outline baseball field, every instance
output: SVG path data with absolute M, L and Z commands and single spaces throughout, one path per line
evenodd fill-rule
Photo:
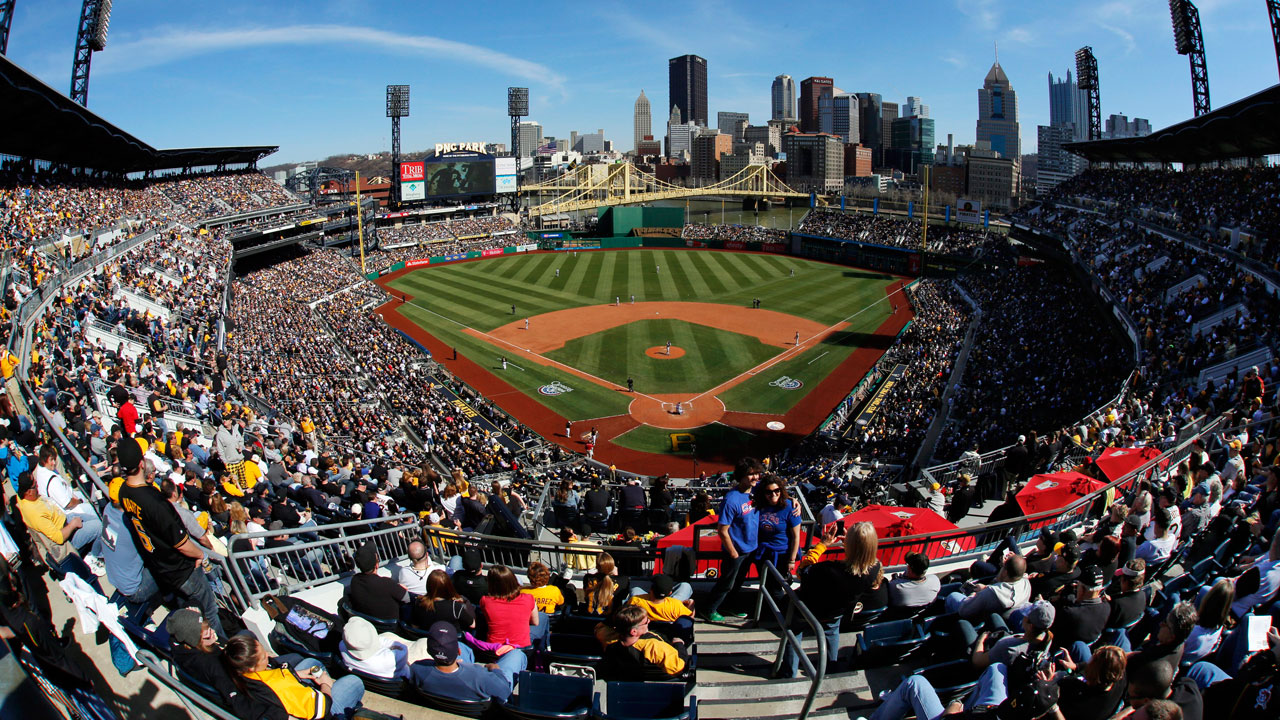
M 395 299 L 378 310 L 387 322 L 427 347 L 439 362 L 540 434 L 582 452 L 591 429 L 598 430 L 595 458 L 645 473 L 719 469 L 739 455 L 786 444 L 812 432 L 868 370 L 911 316 L 898 277 L 782 255 L 709 250 L 634 249 L 527 253 L 399 271 L 378 280 Z

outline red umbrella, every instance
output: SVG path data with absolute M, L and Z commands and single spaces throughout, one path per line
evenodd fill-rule
M 1035 475 L 1017 495 L 1018 502 L 1028 515 L 1062 508 L 1091 493 L 1106 486 L 1105 482 L 1094 479 L 1078 472 L 1068 471 L 1049 474 Z
M 941 542 L 925 541 L 904 545 L 894 542 L 895 538 L 923 535 L 934 535 L 959 530 L 956 525 L 928 508 L 900 507 L 877 505 L 869 505 L 845 517 L 844 522 L 846 528 L 857 522 L 871 522 L 875 528 L 881 545 L 879 559 L 886 566 L 901 565 L 909 553 L 924 552 L 931 560 L 972 549 L 976 545 L 973 537 L 961 537 Z
M 1157 457 L 1161 454 L 1158 449 L 1151 447 L 1143 447 L 1139 448 L 1110 448 L 1105 451 L 1096 459 L 1095 463 L 1101 472 L 1109 479 L 1113 481 L 1118 480 L 1126 474 Z

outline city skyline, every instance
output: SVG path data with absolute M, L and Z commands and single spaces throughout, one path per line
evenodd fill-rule
M 529 32 L 536 8 L 490 2 L 483 31 L 473 29 L 474 8 L 423 6 L 394 2 L 371 9 L 343 1 L 250 3 L 239 0 L 200 6 L 139 0 L 116 6 L 105 51 L 94 54 L 88 108 L 155 147 L 273 144 L 282 147 L 266 164 L 320 159 L 336 153 L 372 153 L 390 149 L 390 130 L 381 107 L 385 84 L 411 85 L 412 115 L 403 121 L 403 147 L 412 153 L 442 142 L 477 141 L 510 142 L 504 92 L 509 85 L 530 86 L 530 116 L 552 137 L 602 128 L 619 149 L 628 149 L 637 94 L 645 87 L 657 117 L 667 117 L 672 101 L 664 91 L 668 59 L 690 54 L 707 59 L 707 116 L 726 111 L 748 113 L 758 125 L 772 116 L 771 84 L 778 75 L 831 77 L 845 93 L 879 93 L 888 104 L 919 96 L 929 107 L 940 138 L 953 133 L 958 145 L 974 142 L 977 114 L 973 99 L 1000 43 L 1000 62 L 1020 96 L 1020 141 L 1026 153 L 1036 148 L 1036 126 L 1050 124 L 1046 75 L 1071 69 L 1076 48 L 1091 44 L 1099 60 L 1103 118 L 1116 114 L 1147 118 L 1156 130 L 1192 115 L 1187 59 L 1175 53 L 1165 3 L 1076 2 L 1044 7 L 992 0 L 962 0 L 930 7 L 927 24 L 917 19 L 915 6 L 837 8 L 819 25 L 777 20 L 776 5 L 712 2 L 656 5 L 642 15 L 618 3 L 547 14 L 566 43 L 546 43 L 544 34 Z M 1213 102 L 1216 108 L 1276 84 L 1276 65 L 1264 4 L 1250 0 L 1200 0 Z M 37 4 L 17 2 L 8 57 L 60 91 L 67 90 L 79 1 L 51 0 Z M 825 38 L 842 25 L 857 29 L 858 43 L 846 48 Z M 683 37 L 679 28 L 715 28 Z M 679 12 L 675 26 L 654 20 Z

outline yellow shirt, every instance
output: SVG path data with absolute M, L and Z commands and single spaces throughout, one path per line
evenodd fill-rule
M 19 364 L 18 358 L 10 352 L 6 350 L 0 360 L 0 372 L 5 380 L 12 378 L 15 371 Z
M 63 544 L 67 539 L 62 532 L 66 522 L 66 518 L 64 514 L 54 507 L 48 504 L 43 498 L 33 501 L 19 498 L 18 504 L 24 522 L 29 529 L 39 532 L 59 544 Z
M 264 683 L 271 689 L 291 718 L 303 718 L 309 720 L 317 720 L 328 716 L 330 708 L 330 700 L 324 693 L 300 682 L 290 670 L 281 668 L 245 673 L 246 678 Z
M 672 597 L 667 597 L 657 601 L 653 600 L 651 595 L 646 594 L 631 598 L 630 604 L 636 605 L 645 609 L 651 619 L 660 622 L 673 622 L 682 617 L 692 616 L 693 612 L 683 603 Z
M 308 419 L 304 419 L 301 423 L 301 429 L 304 434 L 309 434 L 315 431 L 315 426 L 313 422 Z
M 533 596 L 538 610 L 544 613 L 551 614 L 555 613 L 558 608 L 565 603 L 564 595 L 558 587 L 552 585 L 549 585 L 538 588 L 524 588 L 520 592 Z

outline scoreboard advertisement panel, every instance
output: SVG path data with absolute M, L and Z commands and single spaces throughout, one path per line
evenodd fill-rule
M 495 161 L 494 156 L 480 153 L 459 153 L 451 153 L 428 160 L 425 164 L 426 180 L 426 197 L 437 198 L 478 195 L 494 195 L 496 190 Z

